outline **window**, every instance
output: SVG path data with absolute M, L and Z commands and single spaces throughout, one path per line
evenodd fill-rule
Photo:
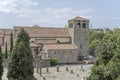
M 79 22 L 77 25 L 78 30 L 80 27 L 81 29 L 81 24 Z
M 84 56 L 78 56 L 78 61 L 83 61 L 84 60 Z
M 81 50 L 82 49 L 82 45 L 80 45 Z
M 36 49 L 33 50 L 36 51 Z
M 82 28 L 86 28 L 86 24 L 84 22 L 82 26 L 84 27 Z
M 31 43 L 34 43 L 34 41 L 31 41 Z
M 57 43 L 60 44 L 60 42 L 61 41 L 57 40 Z

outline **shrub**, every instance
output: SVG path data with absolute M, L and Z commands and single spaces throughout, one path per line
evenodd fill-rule
M 50 61 L 50 65 L 52 66 L 56 66 L 58 64 L 58 60 L 55 58 L 51 58 Z

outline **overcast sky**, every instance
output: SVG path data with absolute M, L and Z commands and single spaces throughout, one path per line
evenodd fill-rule
M 11 28 L 14 26 L 21 26 L 19 25 L 26 26 L 39 25 L 43 27 L 65 27 L 63 26 L 67 25 L 67 20 L 77 16 L 81 16 L 86 18 L 90 20 L 90 26 L 92 23 L 92 27 L 95 28 L 105 28 L 107 27 L 112 28 L 116 28 L 120 27 L 120 0 L 0 0 L 0 27 L 3 28 Z

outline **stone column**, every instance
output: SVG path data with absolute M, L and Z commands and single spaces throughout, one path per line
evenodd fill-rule
M 41 60 L 42 62 L 41 57 L 41 56 L 39 56 L 39 72 L 41 77 L 42 73 L 42 67 Z
M 73 70 L 71 70 L 71 74 L 73 74 Z
M 47 66 L 46 70 L 47 74 L 49 72 L 49 68 Z
M 59 66 L 57 66 L 57 72 L 59 72 Z
M 69 70 L 67 65 L 66 70 L 67 72 Z

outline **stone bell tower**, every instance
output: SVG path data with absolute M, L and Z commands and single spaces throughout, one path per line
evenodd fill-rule
M 82 61 L 84 57 L 88 57 L 89 55 L 89 20 L 78 16 L 70 20 L 68 20 L 68 26 L 69 32 L 71 36 L 71 40 L 72 44 L 73 44 L 77 45 L 78 49 L 78 61 Z

